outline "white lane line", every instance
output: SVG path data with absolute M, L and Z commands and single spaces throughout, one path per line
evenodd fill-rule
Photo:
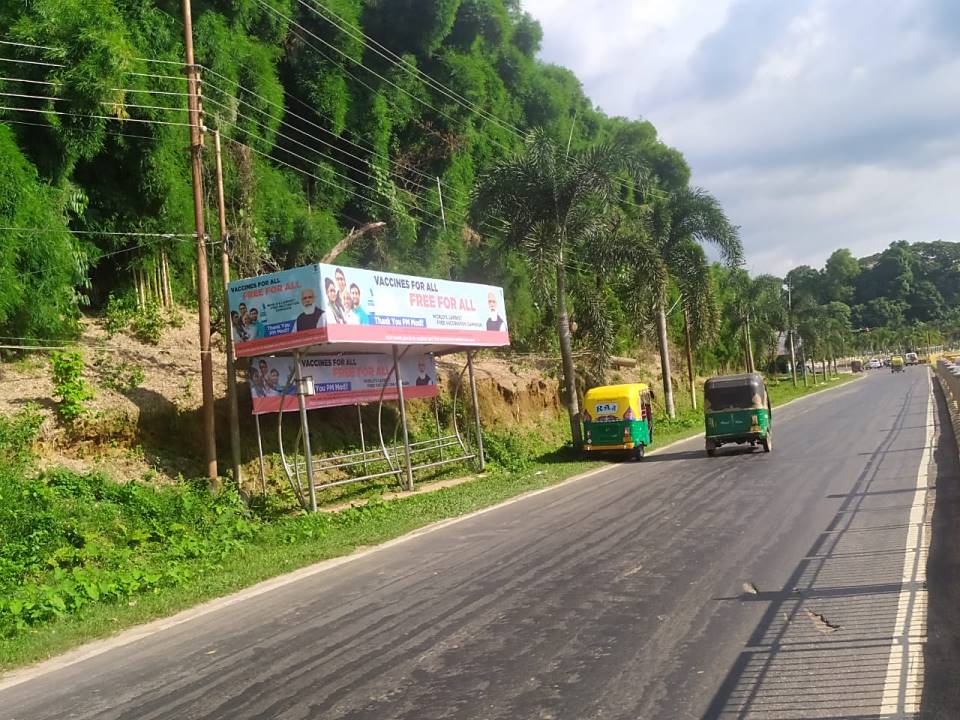
M 928 376 L 927 390 L 926 436 L 918 470 L 916 488 L 910 510 L 906 539 L 902 583 L 883 692 L 880 714 L 891 718 L 913 718 L 919 711 L 923 685 L 923 649 L 926 636 L 927 597 L 926 582 L 926 566 L 930 542 L 928 510 L 928 486 L 934 436 L 934 400 L 931 381 Z

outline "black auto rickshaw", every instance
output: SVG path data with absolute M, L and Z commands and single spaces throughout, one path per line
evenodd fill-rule
M 735 443 L 740 444 L 749 443 L 753 446 L 760 444 L 766 453 L 772 450 L 772 413 L 768 392 L 762 375 L 757 372 L 737 375 L 721 376 L 708 379 L 704 386 L 705 434 L 707 455 L 712 457 L 722 445 Z

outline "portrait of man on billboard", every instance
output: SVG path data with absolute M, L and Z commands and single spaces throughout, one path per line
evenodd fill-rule
M 306 287 L 301 290 L 301 303 L 303 310 L 296 319 L 296 324 L 295 328 L 297 332 L 314 329 L 325 326 L 326 322 L 324 317 L 324 312 L 316 303 L 317 298 L 315 289 L 310 287 Z

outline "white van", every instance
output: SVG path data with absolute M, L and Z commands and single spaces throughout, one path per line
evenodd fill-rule
M 918 365 L 919 361 L 918 354 L 914 352 L 909 352 L 905 354 L 905 364 L 909 366 L 910 365 Z

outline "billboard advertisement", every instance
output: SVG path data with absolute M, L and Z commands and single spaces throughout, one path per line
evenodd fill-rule
M 324 343 L 361 343 L 409 345 L 419 344 L 476 347 L 490 347 L 510 345 L 503 290 L 499 287 L 321 264 L 316 264 L 233 282 L 230 286 L 230 305 L 237 355 L 250 356 Z
M 338 406 L 379 401 L 384 383 L 392 368 L 392 356 L 380 354 L 341 354 L 337 355 L 305 355 L 300 358 L 302 377 L 313 377 L 314 394 L 305 398 L 307 409 Z M 281 408 L 286 412 L 298 410 L 294 377 L 294 358 L 287 356 L 252 358 L 248 374 L 254 414 L 279 412 Z M 431 355 L 407 353 L 398 363 L 406 398 L 431 398 L 437 395 L 435 360 Z M 392 375 L 382 397 L 386 400 L 397 400 L 395 380 Z

